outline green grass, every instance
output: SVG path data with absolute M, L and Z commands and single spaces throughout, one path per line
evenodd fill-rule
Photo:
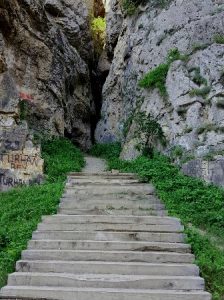
M 47 215 L 56 213 L 57 207 L 64 188 L 64 182 L 66 178 L 66 174 L 71 171 L 80 171 L 84 164 L 84 159 L 80 151 L 73 146 L 67 139 L 55 139 L 53 140 L 43 142 L 42 149 L 42 155 L 45 160 L 45 169 L 46 179 L 44 184 L 40 186 L 36 185 L 28 187 L 20 187 L 4 193 L 0 193 L 0 287 L 6 284 L 7 275 L 14 271 L 15 262 L 20 258 L 21 251 L 27 247 L 27 242 L 31 237 L 33 232 L 40 221 L 42 215 Z
M 224 190 L 215 186 L 207 184 L 201 180 L 189 177 L 183 175 L 177 167 L 170 163 L 169 158 L 155 153 L 151 157 L 142 156 L 135 160 L 130 162 L 119 160 L 119 145 L 108 144 L 106 145 L 98 145 L 94 146 L 93 151 L 94 155 L 105 157 L 108 161 L 108 169 L 117 169 L 123 172 L 133 172 L 138 174 L 140 178 L 146 182 L 152 182 L 156 189 L 158 196 L 165 204 L 171 215 L 179 217 L 186 226 L 189 240 L 196 256 L 197 262 L 201 269 L 202 275 L 206 280 L 206 286 L 208 290 L 212 292 L 214 300 L 224 300 L 224 251 L 215 246 L 206 236 L 200 234 L 192 228 L 189 224 L 204 231 L 209 235 L 215 236 L 224 242 Z
M 153 89 L 157 88 L 159 91 L 161 96 L 165 98 L 167 97 L 166 82 L 167 75 L 169 70 L 169 66 L 166 62 L 165 64 L 161 64 L 157 67 L 145 75 L 139 82 L 139 86 L 144 88 Z

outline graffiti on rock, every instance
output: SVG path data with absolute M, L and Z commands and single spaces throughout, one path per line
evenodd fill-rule
M 27 181 L 20 178 L 16 178 L 8 176 L 3 173 L 0 173 L 0 186 L 13 187 L 22 185 L 39 184 L 41 183 L 41 178 L 31 179 L 30 179 Z
M 37 167 L 39 159 L 37 155 L 33 155 L 17 154 L 12 154 L 6 153 L 4 154 L 0 154 L 0 161 L 2 164 L 6 164 L 11 167 L 9 168 L 12 169 L 27 169 L 28 166 L 32 166 Z

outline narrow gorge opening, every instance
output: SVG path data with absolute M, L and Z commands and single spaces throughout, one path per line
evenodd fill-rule
M 103 86 L 109 73 L 109 69 L 105 65 L 105 60 L 106 54 L 105 50 L 106 38 L 106 16 L 104 4 L 102 0 L 94 0 L 93 7 L 93 14 L 91 17 L 91 28 L 93 40 L 94 52 L 94 57 L 91 68 L 91 85 L 94 105 L 95 107 L 95 114 L 91 116 L 91 136 L 93 144 L 95 140 L 94 137 L 95 131 L 97 124 L 100 119 L 101 115 L 102 99 L 102 94 Z

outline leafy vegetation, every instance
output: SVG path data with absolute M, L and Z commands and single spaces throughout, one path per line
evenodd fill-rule
M 198 263 L 201 269 L 202 275 L 205 279 L 207 289 L 212 292 L 214 300 L 222 300 L 224 295 L 224 249 L 214 245 L 208 237 L 210 235 L 218 237 L 224 243 L 224 207 L 223 203 L 224 195 L 224 190 L 220 188 L 207 184 L 201 180 L 189 177 L 183 175 L 177 167 L 170 163 L 170 159 L 155 152 L 149 157 L 142 156 L 131 162 L 119 160 L 119 145 L 108 144 L 106 145 L 98 145 L 94 146 L 94 154 L 98 156 L 102 156 L 108 160 L 108 169 L 117 169 L 123 172 L 136 172 L 142 180 L 146 182 L 152 182 L 156 188 L 158 196 L 166 205 L 171 215 L 180 217 L 187 229 L 188 239 L 192 246 Z M 192 228 L 192 225 L 205 231 L 205 235 L 201 235 L 198 231 Z M 112 152 L 118 156 L 110 155 Z
M 132 15 L 136 12 L 139 5 L 144 4 L 142 5 L 148 4 L 153 8 L 160 8 L 162 9 L 167 7 L 172 1 L 173 0 L 121 0 L 121 4 L 123 9 L 127 15 Z
M 167 99 L 168 95 L 166 88 L 166 80 L 167 76 L 170 66 L 174 61 L 179 60 L 185 61 L 189 58 L 183 54 L 182 56 L 177 48 L 173 49 L 172 48 L 169 52 L 165 63 L 159 65 L 144 76 L 139 82 L 139 86 L 144 88 L 153 89 L 157 88 L 164 99 Z
M 43 142 L 42 151 L 43 158 L 45 159 L 45 168 L 46 180 L 44 184 L 40 186 L 36 185 L 28 187 L 22 187 L 0 194 L 0 281 L 0 286 L 3 286 L 6 282 L 7 274 L 13 272 L 15 263 L 20 257 L 21 251 L 26 248 L 27 242 L 31 237 L 32 233 L 41 219 L 41 216 L 56 213 L 58 203 L 63 191 L 66 174 L 70 171 L 80 171 L 84 164 L 84 159 L 80 151 L 73 146 L 67 139 L 54 139 Z
M 94 43 L 94 48 L 97 56 L 100 56 L 104 48 L 106 35 L 106 19 L 101 17 L 96 17 L 98 18 L 93 18 L 91 26 L 92 30 L 93 41 Z
M 181 146 L 176 146 L 172 147 L 172 148 L 170 152 L 170 156 L 171 160 L 181 159 L 183 157 L 184 153 L 184 148 Z
M 111 143 L 105 144 L 96 144 L 91 148 L 90 153 L 90 154 L 94 156 L 103 158 L 108 160 L 113 161 L 113 159 L 117 160 L 121 152 L 121 147 L 120 143 L 116 142 L 118 143 L 109 144 Z
M 66 174 L 71 171 L 79 172 L 85 164 L 83 156 L 81 152 L 69 140 L 64 138 L 59 138 L 61 139 L 45 140 L 42 143 L 42 156 L 45 161 L 45 171 L 46 177 L 48 182 L 53 182 L 64 181 L 66 178 Z
M 218 34 L 214 36 L 214 41 L 218 44 L 224 44 L 224 35 L 220 34 Z
M 150 152 L 153 146 L 156 142 L 160 142 L 163 145 L 167 144 L 166 143 L 166 139 L 164 135 L 163 131 L 160 125 L 157 120 L 150 115 L 145 112 L 141 111 L 142 112 L 138 112 L 135 116 L 134 119 L 136 126 L 134 133 L 134 138 L 138 138 L 139 139 L 139 143 L 137 146 L 138 150 L 145 153 Z
M 165 64 L 161 64 L 157 67 L 145 75 L 139 82 L 139 86 L 145 88 L 153 89 L 157 88 L 163 98 L 167 98 L 168 94 L 167 95 L 166 84 L 166 80 L 169 69 L 169 66 L 166 62 Z

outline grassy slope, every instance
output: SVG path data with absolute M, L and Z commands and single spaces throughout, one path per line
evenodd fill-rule
M 43 143 L 42 154 L 45 160 L 45 167 L 46 179 L 44 184 L 40 186 L 23 187 L 4 193 L 0 193 L 0 286 L 3 286 L 6 282 L 7 274 L 14 271 L 15 261 L 20 258 L 21 251 L 26 248 L 27 242 L 31 237 L 33 232 L 40 221 L 42 215 L 54 214 L 56 212 L 59 201 L 63 191 L 66 174 L 70 171 L 80 171 L 84 164 L 84 159 L 82 155 L 68 140 L 62 139 L 57 140 L 47 141 Z
M 203 230 L 212 235 L 217 237 L 224 242 L 224 190 L 214 186 L 205 184 L 203 181 L 185 176 L 174 166 L 170 163 L 168 158 L 154 153 L 152 158 L 142 156 L 131 162 L 127 162 L 119 160 L 120 146 L 117 144 L 111 145 L 95 145 L 91 151 L 94 155 L 103 157 L 107 159 L 109 169 L 118 169 L 124 172 L 133 172 L 138 174 L 140 178 L 147 182 L 152 182 L 155 186 L 159 197 L 166 205 L 171 215 L 180 217 L 186 228 L 188 239 L 192 246 L 194 252 L 196 256 L 197 262 L 201 269 L 202 275 L 206 280 L 207 289 L 211 291 L 215 300 L 224 300 L 224 251 L 215 246 L 207 236 L 200 235 L 197 230 L 193 229 L 192 225 Z

